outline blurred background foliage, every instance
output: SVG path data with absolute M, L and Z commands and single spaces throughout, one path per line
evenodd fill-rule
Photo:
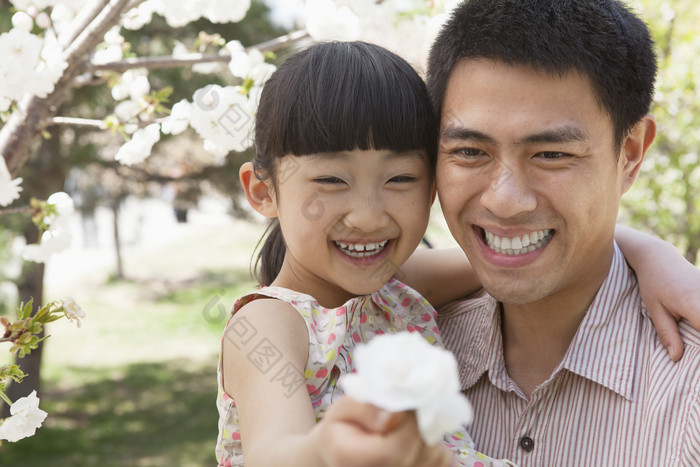
M 654 234 L 675 244 L 690 262 L 697 264 L 700 245 L 700 133 L 700 60 L 696 59 L 700 51 L 700 4 L 694 0 L 641 0 L 631 5 L 637 7 L 651 27 L 658 48 L 659 68 L 656 94 L 652 112 L 656 119 L 658 127 L 656 140 L 648 153 L 639 176 L 629 193 L 623 197 L 621 217 L 627 224 Z

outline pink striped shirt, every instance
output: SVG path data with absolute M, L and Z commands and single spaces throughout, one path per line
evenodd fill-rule
M 549 379 L 536 389 L 529 400 L 509 377 L 504 363 L 499 306 L 495 299 L 485 293 L 474 299 L 449 304 L 440 311 L 438 320 L 445 346 L 455 353 L 459 362 L 462 388 L 475 407 L 474 421 L 469 430 L 478 450 L 492 457 L 509 459 L 522 466 L 700 466 L 700 333 L 683 320 L 679 324 L 686 347 L 681 362 L 673 363 L 662 346 L 640 297 L 636 279 L 616 245 L 611 269 L 584 318 L 563 360 Z

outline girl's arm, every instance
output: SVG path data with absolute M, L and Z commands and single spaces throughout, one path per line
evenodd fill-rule
M 634 269 L 638 279 L 641 295 L 651 317 L 661 341 L 674 361 L 678 361 L 683 353 L 683 345 L 676 321 L 682 318 L 687 319 L 695 328 L 700 330 L 700 271 L 685 259 L 676 248 L 670 243 L 627 227 L 617 225 L 615 233 L 615 237 L 629 265 Z
M 305 381 L 304 372 L 308 355 L 308 334 L 306 326 L 298 312 L 285 302 L 272 299 L 259 299 L 245 305 L 229 322 L 223 341 L 222 365 L 224 390 L 236 400 L 246 467 L 265 467 L 273 465 L 308 467 L 332 466 L 337 467 L 362 466 L 390 467 L 397 466 L 416 467 L 429 465 L 447 467 L 452 460 L 451 453 L 439 443 L 434 446 L 427 446 L 420 437 L 415 416 L 410 413 L 392 414 L 352 400 L 346 397 L 331 406 L 321 421 L 317 424 L 305 384 L 301 383 L 296 390 L 288 384 L 294 376 L 283 369 L 298 373 L 296 382 Z M 247 330 L 245 342 L 236 331 Z
M 321 465 L 309 433 L 315 425 L 314 413 L 306 390 L 298 390 L 288 395 L 282 380 L 275 381 L 274 375 L 285 367 L 297 372 L 304 372 L 308 350 L 308 334 L 302 318 L 289 304 L 275 299 L 258 299 L 247 304 L 236 313 L 227 326 L 222 345 L 222 375 L 224 391 L 233 397 L 236 402 L 246 465 L 251 467 L 274 465 L 307 466 Z M 242 329 L 246 329 L 246 339 L 242 339 L 238 333 Z

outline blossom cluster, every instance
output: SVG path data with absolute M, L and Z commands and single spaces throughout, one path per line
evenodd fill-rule
M 366 344 L 358 345 L 353 356 L 356 372 L 342 376 L 341 383 L 346 394 L 360 402 L 366 402 L 389 411 L 415 410 L 421 435 L 427 444 L 434 444 L 446 434 L 472 422 L 473 413 L 472 408 L 466 397 L 461 393 L 456 359 L 449 351 L 429 344 L 418 332 L 403 332 L 378 336 Z
M 26 245 L 21 253 L 25 260 L 43 263 L 47 261 L 49 257 L 70 247 L 73 238 L 69 228 L 70 219 L 75 210 L 72 198 L 66 192 L 58 192 L 53 194 L 44 202 L 34 201 L 38 213 L 34 220 L 43 231 L 39 243 Z
M 238 22 L 244 17 L 250 7 L 250 0 L 238 0 L 234 2 L 226 0 L 192 0 L 175 2 L 164 0 L 147 0 L 129 11 L 122 17 L 122 24 L 128 29 L 136 30 L 151 22 L 154 12 L 164 17 L 170 27 L 180 27 L 204 17 L 214 23 Z
M 63 301 L 53 301 L 41 307 L 32 316 L 33 308 L 32 301 L 21 305 L 17 311 L 17 320 L 11 322 L 5 317 L 0 317 L 0 324 L 4 329 L 0 329 L 0 342 L 8 342 L 12 344 L 10 352 L 18 352 L 21 357 L 36 349 L 42 340 L 38 336 L 41 332 L 45 324 L 55 321 L 64 317 L 75 322 L 80 327 L 80 320 L 85 318 L 85 313 L 82 309 L 71 297 Z M 0 366 L 0 399 L 10 405 L 10 417 L 0 421 L 0 440 L 4 439 L 13 442 L 35 434 L 36 429 L 40 427 L 46 417 L 47 413 L 39 408 L 39 399 L 34 390 L 30 395 L 19 399 L 13 403 L 5 393 L 6 382 L 10 380 L 19 382 L 26 376 L 17 365 Z

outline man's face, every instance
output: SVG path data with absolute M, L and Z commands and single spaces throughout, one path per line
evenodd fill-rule
M 451 232 L 468 256 L 486 290 L 505 304 L 561 303 L 577 296 L 581 290 L 595 291 L 607 274 L 612 256 L 613 235 L 620 198 L 634 178 L 624 150 L 618 161 L 615 149 L 612 120 L 599 104 L 589 81 L 577 72 L 556 78 L 543 72 L 486 59 L 464 60 L 455 67 L 448 82 L 441 119 L 440 151 L 437 168 L 437 182 L 440 201 Z

